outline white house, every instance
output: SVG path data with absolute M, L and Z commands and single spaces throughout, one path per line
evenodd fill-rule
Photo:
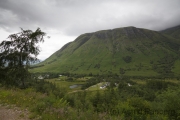
M 44 79 L 41 75 L 37 78 L 41 80 Z

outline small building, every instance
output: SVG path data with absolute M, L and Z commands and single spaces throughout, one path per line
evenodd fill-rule
M 102 89 L 106 88 L 106 86 L 100 86 L 100 89 Z
M 37 78 L 40 80 L 44 79 L 41 75 Z
M 110 84 L 111 83 L 107 82 L 101 86 L 100 85 L 100 89 L 103 89 L 110 85 Z
M 128 85 L 128 86 L 132 86 L 129 82 Z

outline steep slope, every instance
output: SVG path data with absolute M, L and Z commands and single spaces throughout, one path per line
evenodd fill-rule
M 81 35 L 72 42 L 67 44 L 48 58 L 48 59 L 41 63 L 40 62 L 39 66 L 31 71 L 35 72 L 56 72 L 60 73 L 65 72 L 85 74 L 90 74 L 88 73 L 97 74 L 115 74 L 113 73 L 119 74 L 120 68 L 125 69 L 125 75 L 138 76 L 145 76 L 168 75 L 173 75 L 172 70 L 176 75 L 179 72 L 175 70 L 177 66 L 174 66 L 174 64 L 179 58 L 180 42 L 176 39 L 162 34 L 158 32 L 149 30 L 132 27 L 127 27 L 123 28 L 119 28 L 111 30 L 107 30 L 99 31 L 93 33 L 89 33 Z
M 180 25 L 170 28 L 160 31 L 162 33 L 165 35 L 171 36 L 171 37 L 175 38 L 180 41 Z M 177 62 L 176 60 L 174 64 L 175 68 L 171 71 L 180 71 L 180 67 L 176 67 L 179 66 L 180 66 L 180 60 L 177 60 Z M 178 74 L 178 73 L 177 72 L 177 74 Z

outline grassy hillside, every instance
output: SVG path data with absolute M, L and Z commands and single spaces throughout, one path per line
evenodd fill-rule
M 93 33 L 89 33 L 81 35 L 72 42 L 68 43 L 56 52 L 43 62 L 39 64 L 35 68 L 30 71 L 35 72 L 51 72 L 60 73 L 67 72 L 71 73 L 88 74 L 92 73 L 93 74 L 120 74 L 120 69 L 126 72 L 124 75 L 130 76 L 128 75 L 135 76 L 147 76 L 168 75 L 172 75 L 174 74 L 179 75 L 178 71 L 179 71 L 178 63 L 179 57 L 179 51 L 180 41 L 170 36 L 164 35 L 159 32 L 143 29 L 132 27 L 127 27 L 123 28 L 119 28 L 111 30 L 107 30 L 99 31 Z
M 171 36 L 175 38 L 180 39 L 180 25 L 178 26 L 174 26 L 176 27 L 169 28 L 165 30 L 163 30 L 160 32 Z

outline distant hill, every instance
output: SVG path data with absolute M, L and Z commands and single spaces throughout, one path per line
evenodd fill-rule
M 180 25 L 178 26 L 174 26 L 176 27 L 169 28 L 165 30 L 160 31 L 160 32 L 171 36 L 175 38 L 180 39 Z
M 72 42 L 65 45 L 59 50 L 53 54 L 47 59 L 30 71 L 35 72 L 46 72 L 65 73 L 65 72 L 81 74 L 120 74 L 120 71 L 125 71 L 124 75 L 131 76 L 159 76 L 157 75 L 165 76 L 180 75 L 179 70 L 180 72 L 180 42 L 174 32 L 169 32 L 172 30 L 167 30 L 159 32 L 140 28 L 132 27 L 126 27 L 109 30 L 104 30 L 91 33 L 82 34 Z M 168 35 L 175 35 L 174 38 Z

